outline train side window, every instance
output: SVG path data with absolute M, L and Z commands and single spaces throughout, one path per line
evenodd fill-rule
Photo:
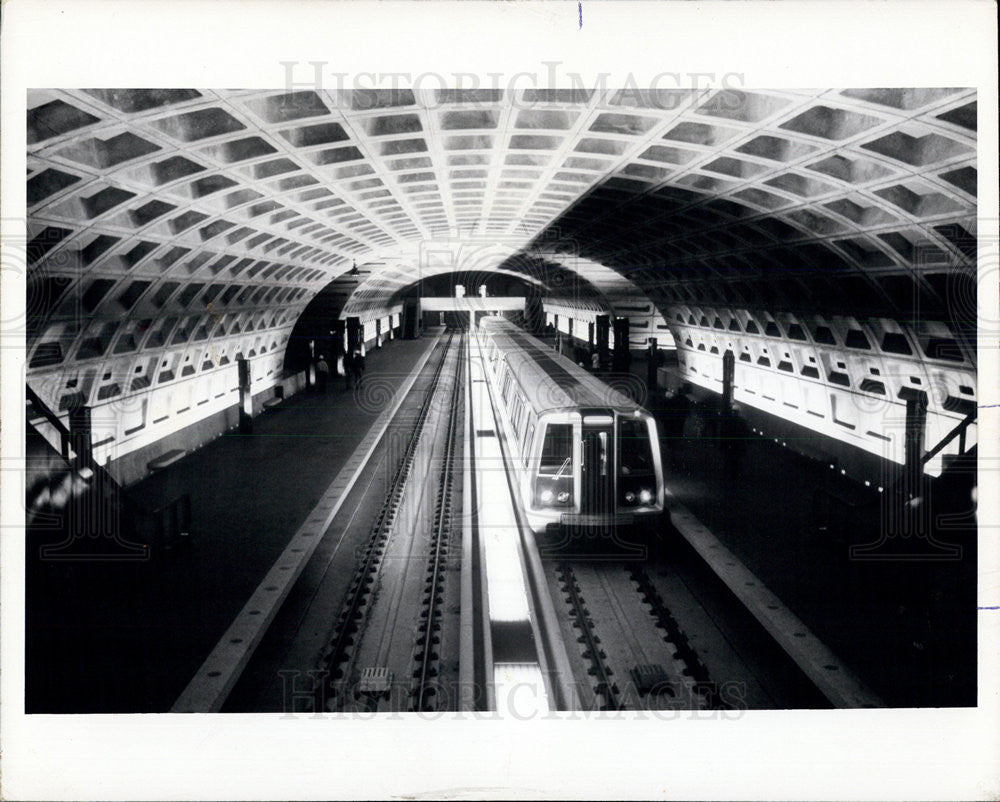
M 639 475 L 652 473 L 653 469 L 652 455 L 648 431 L 645 421 L 633 419 L 622 419 L 619 423 L 619 470 L 622 475 Z
M 573 470 L 573 424 L 547 424 L 543 441 L 539 469 L 539 473 L 545 475 L 564 475 L 571 474 Z
M 512 381 L 512 377 L 508 368 L 504 376 L 502 384 L 501 396 L 505 405 L 509 405 L 510 392 Z
M 522 455 L 523 463 L 525 467 L 528 465 L 531 447 L 535 431 L 535 425 L 533 422 L 529 422 L 527 433 L 522 451 Z

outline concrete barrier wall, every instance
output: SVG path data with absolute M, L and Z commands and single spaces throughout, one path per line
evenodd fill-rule
M 238 426 L 239 417 L 237 395 L 233 394 L 232 404 L 167 435 L 161 439 L 135 449 L 108 463 L 106 467 L 119 483 L 125 486 L 132 485 L 149 475 L 148 463 L 168 452 L 179 449 L 188 452 L 196 450 Z M 306 375 L 305 370 L 276 379 L 273 383 L 254 393 L 252 400 L 253 415 L 257 416 L 263 411 L 265 402 L 277 395 L 276 388 L 282 386 L 283 398 L 288 398 L 306 387 Z

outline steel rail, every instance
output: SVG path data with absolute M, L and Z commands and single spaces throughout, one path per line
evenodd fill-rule
M 414 707 L 417 712 L 432 710 L 431 703 L 434 689 L 429 683 L 432 671 L 435 622 L 439 615 L 438 600 L 439 589 L 443 583 L 443 562 L 445 558 L 450 533 L 452 488 L 459 421 L 459 411 L 463 385 L 461 380 L 464 349 L 460 337 L 458 355 L 456 364 L 440 479 L 434 529 L 432 533 L 433 543 L 428 570 L 428 583 L 425 615 L 418 630 L 417 645 L 422 647 L 414 692 Z
M 352 582 L 336 626 L 336 634 L 324 653 L 323 662 L 327 672 L 326 699 L 331 700 L 337 696 L 337 680 L 341 679 L 340 665 L 347 660 L 351 646 L 355 645 L 355 638 L 362 609 L 367 602 L 380 566 L 385 544 L 398 511 L 404 487 L 411 471 L 417 446 L 421 438 L 454 336 L 452 334 L 437 365 L 400 462 L 394 475 L 385 502 L 380 509 L 365 548 L 365 554 Z M 318 701 L 323 696 L 322 691 L 317 690 Z
M 559 575 L 572 610 L 571 614 L 581 633 L 579 640 L 586 647 L 583 656 L 591 665 L 593 674 L 598 678 L 594 688 L 594 693 L 604 699 L 603 710 L 621 710 L 622 706 L 619 697 L 619 692 L 611 676 L 611 670 L 605 661 L 605 655 L 600 646 L 600 640 L 596 633 L 584 600 L 580 593 L 575 574 L 570 564 L 563 562 L 558 568 Z

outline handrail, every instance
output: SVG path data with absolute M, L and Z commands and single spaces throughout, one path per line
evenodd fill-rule
M 42 416 L 46 418 L 57 430 L 61 434 L 65 436 L 70 436 L 70 431 L 59 418 L 26 382 L 25 388 L 27 398 Z
M 89 443 L 84 444 L 80 447 L 73 443 L 73 432 L 67 427 L 30 386 L 26 382 L 25 386 L 27 398 L 42 415 L 47 420 L 53 425 L 60 436 L 60 449 L 62 457 L 69 461 L 69 453 L 71 446 L 75 452 L 76 466 L 89 468 L 102 479 L 116 485 L 118 484 L 107 470 L 94 459 Z
M 152 511 L 127 492 L 107 469 L 95 460 L 89 448 L 83 447 L 76 454 L 76 471 L 87 468 L 92 472 L 94 489 L 101 494 L 116 494 L 118 503 L 132 516 L 133 523 L 137 529 L 148 526 L 153 529 L 150 533 L 161 546 L 168 538 L 168 529 L 172 526 L 177 536 L 190 535 L 191 515 L 191 505 L 189 493 L 181 493 L 173 496 L 157 509 Z M 60 437 L 61 457 L 70 465 L 69 451 L 73 438 L 73 433 L 26 382 L 26 397 L 39 414 L 53 425 Z M 182 527 L 189 531 L 182 533 Z
M 973 410 L 958 424 L 930 451 L 926 452 L 921 458 L 920 464 L 924 465 L 932 459 L 939 453 L 953 440 L 962 434 L 962 446 L 959 450 L 964 453 L 964 433 L 972 423 L 976 421 L 977 417 L 977 410 Z
M 59 418 L 27 383 L 25 385 L 27 399 L 32 405 L 55 429 L 60 438 L 60 452 L 64 459 L 69 460 L 69 455 L 71 432 Z

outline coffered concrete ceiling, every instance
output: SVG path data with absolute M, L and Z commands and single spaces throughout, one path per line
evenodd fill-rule
M 147 351 L 253 341 L 257 351 L 281 351 L 298 316 L 314 294 L 358 264 L 371 272 L 353 285 L 367 304 L 378 305 L 420 276 L 451 269 L 513 271 L 559 295 L 556 265 L 581 277 L 582 284 L 617 303 L 652 299 L 663 313 L 673 304 L 701 302 L 745 306 L 819 306 L 825 310 L 902 317 L 917 297 L 925 314 L 947 316 L 947 276 L 974 271 L 976 223 L 976 92 L 951 88 L 897 89 L 594 91 L 576 89 L 440 91 L 374 90 L 348 92 L 163 89 L 40 90 L 29 93 L 27 128 L 29 371 L 61 371 L 73 363 L 122 361 Z

